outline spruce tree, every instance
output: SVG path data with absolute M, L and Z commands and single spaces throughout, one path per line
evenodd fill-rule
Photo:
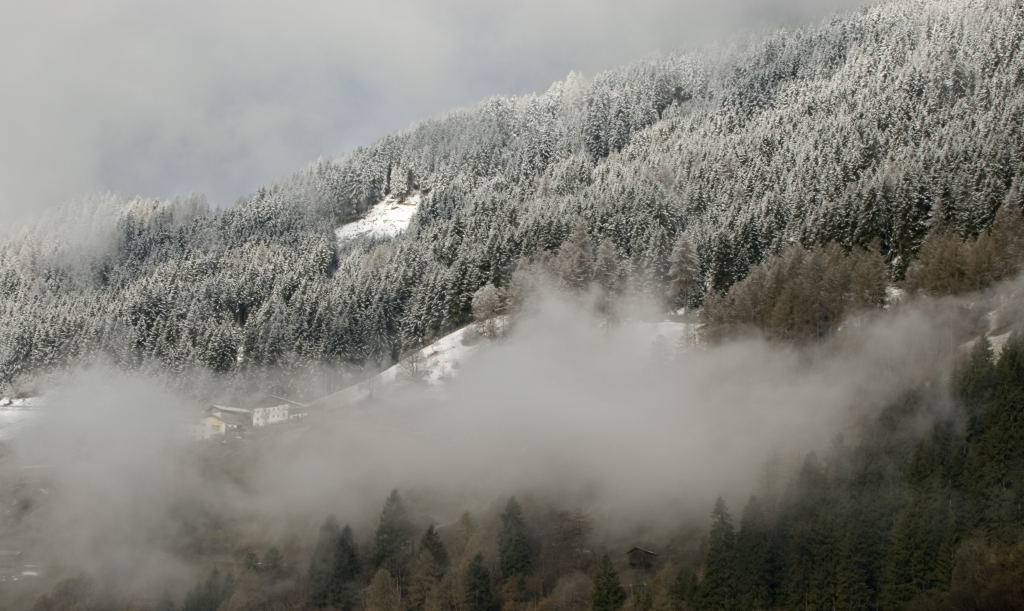
M 688 305 L 695 291 L 699 270 L 699 263 L 694 246 L 689 236 L 682 233 L 677 239 L 670 254 L 669 263 L 669 285 L 667 291 L 668 304 L 672 309 Z
M 353 536 L 351 528 L 346 524 L 337 540 L 331 573 L 329 602 L 332 606 L 343 611 L 350 609 L 354 606 L 358 596 L 358 580 L 360 573 L 360 566 L 357 549 Z
M 685 567 L 679 570 L 675 579 L 670 587 L 669 596 L 674 609 L 687 609 L 695 605 L 698 601 L 698 582 L 696 576 L 692 570 Z
M 464 604 L 467 611 L 492 611 L 497 608 L 491 586 L 490 574 L 484 564 L 482 555 L 477 554 L 470 562 L 467 568 L 465 578 Z
M 814 608 L 834 605 L 835 559 L 838 533 L 836 532 L 834 515 L 836 510 L 831 497 L 824 465 L 812 451 L 806 458 L 799 474 L 793 491 L 794 497 L 787 512 L 780 518 L 783 525 L 781 557 L 783 567 L 778 601 L 794 607 L 809 607 Z
M 331 595 L 336 586 L 334 582 L 334 568 L 341 532 L 336 518 L 331 514 L 325 521 L 320 530 L 318 540 L 311 559 L 309 573 L 309 601 L 315 607 L 325 607 L 332 603 Z
M 449 561 L 448 553 L 436 530 L 435 525 L 430 525 L 424 534 L 420 542 L 420 548 L 429 552 L 433 557 L 438 566 L 443 569 L 447 568 Z
M 374 539 L 375 544 L 373 559 L 373 566 L 379 569 L 384 567 L 401 584 L 407 575 L 409 562 L 411 558 L 413 545 L 414 528 L 408 517 L 407 512 L 397 490 L 393 490 L 386 501 L 382 511 Z
M 983 335 L 975 341 L 968 359 L 957 370 L 955 378 L 955 390 L 964 403 L 969 415 L 975 415 L 980 408 L 982 403 L 989 398 L 993 381 L 994 366 L 991 344 L 987 337 Z
M 605 292 L 607 296 L 615 295 L 619 290 L 622 281 L 621 256 L 611 239 L 606 238 L 600 242 L 597 250 L 594 265 L 594 280 Z
M 592 600 L 592 610 L 597 611 L 615 611 L 623 606 L 627 599 L 627 595 L 620 582 L 618 574 L 609 556 L 605 553 L 600 561 L 594 581 Z
M 872 609 L 877 594 L 872 588 L 878 560 L 875 556 L 875 540 L 879 539 L 882 521 L 870 510 L 858 504 L 851 503 L 850 509 L 844 515 L 842 533 L 837 551 L 836 589 L 836 603 L 838 608 L 856 610 Z M 869 499 L 864 505 L 873 502 Z
M 567 288 L 579 290 L 585 288 L 592 278 L 593 266 L 592 244 L 585 227 L 581 222 L 576 225 L 566 240 L 562 243 L 554 262 L 556 272 Z
M 737 579 L 737 560 L 735 552 L 735 532 L 731 517 L 727 509 L 725 501 L 720 496 L 716 501 L 712 516 L 712 526 L 710 536 L 704 577 L 700 585 L 700 601 L 703 608 L 717 610 L 736 608 L 735 586 Z
M 741 608 L 751 610 L 771 608 L 771 583 L 772 579 L 770 562 L 772 544 L 769 527 L 762 505 L 756 496 L 752 496 L 744 510 L 739 533 L 736 538 L 736 557 L 740 569 L 735 586 Z
M 533 568 L 533 552 L 531 540 L 518 502 L 513 496 L 508 502 L 501 516 L 502 526 L 499 536 L 499 561 L 502 578 L 508 580 L 516 576 L 524 576 L 530 574 Z

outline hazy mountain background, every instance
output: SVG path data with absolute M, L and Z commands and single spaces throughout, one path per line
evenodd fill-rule
M 96 149 L 103 120 L 69 128 L 74 112 L 35 133 L 26 121 L 6 147 L 13 202 L 41 202 L 115 183 L 160 194 L 192 175 L 201 194 L 162 199 L 104 194 L 77 197 L 9 227 L 0 249 L 0 396 L 44 396 L 36 412 L 0 434 L 0 606 L 41 609 L 683 609 L 1015 609 L 1024 602 L 1023 303 L 1024 4 L 1019 0 L 894 0 L 867 7 L 740 2 L 694 14 L 690 3 L 566 4 L 551 13 L 530 2 L 515 10 L 414 7 L 391 27 L 384 8 L 311 11 L 217 6 L 208 20 L 111 4 L 60 16 L 78 36 L 121 31 L 141 52 L 124 56 L 127 95 L 153 96 L 174 110 L 145 105 Z M 269 393 L 315 403 L 299 422 L 204 443 L 183 433 L 208 402 L 245 402 Z M 390 118 L 429 114 L 492 93 L 533 88 L 559 74 L 542 93 L 493 97 L 405 128 L 256 188 L 332 138 L 342 150 L 391 130 Z M 198 35 L 196 47 L 177 58 L 149 39 L 154 23 Z M 803 22 L 801 26 L 704 44 L 734 19 L 740 11 L 747 26 Z M 685 47 L 584 77 L 545 57 L 586 69 L 681 43 Z M 332 64 L 365 60 L 337 89 L 360 94 L 333 104 Z M 207 76 L 240 65 L 237 92 L 192 73 L 209 56 Z M 22 8 L 5 44 L 22 44 L 37 12 Z M 22 67 L 27 75 L 94 92 L 65 73 Z M 262 111 L 231 113 L 254 89 L 271 91 Z M 258 35 L 271 22 L 287 50 L 304 40 L 298 60 Z M 634 547 L 658 552 L 650 568 L 624 554 Z M 68 147 L 50 155 L 47 137 L 65 132 Z M 114 114 L 105 91 L 82 101 Z M 169 147 L 183 152 L 180 164 L 160 165 Z M 104 40 L 88 51 L 104 58 L 114 44 Z M 229 206 L 219 194 L 251 189 Z M 475 50 L 456 71 L 445 62 Z M 55 168 L 56 181 L 25 168 Z M 849 9 L 819 22 L 816 13 Z M 228 22 L 235 38 L 217 38 Z
M 987 229 L 1004 201 L 1019 206 L 1022 113 L 1020 60 L 1021 12 L 1015 2 L 961 0 L 948 2 L 893 2 L 813 26 L 700 53 L 661 56 L 587 78 L 574 74 L 536 95 L 497 98 L 406 129 L 339 159 L 320 161 L 223 209 L 210 207 L 200 195 L 165 201 L 97 195 L 71 202 L 7 242 L 0 253 L 1 318 L 0 383 L 10 386 L 28 375 L 99 355 L 122 367 L 244 375 L 270 366 L 294 373 L 326 363 L 334 367 L 387 366 L 406 352 L 470 321 L 472 296 L 487 283 L 509 290 L 516 270 L 548 260 L 569 285 L 582 287 L 598 276 L 608 293 L 646 293 L 674 308 L 729 288 L 753 266 L 794 243 L 872 250 L 884 259 L 888 278 L 900 281 L 929 233 L 941 227 L 968 239 Z M 401 238 L 337 243 L 333 231 L 385 198 L 416 194 L 423 198 L 412 226 Z M 674 257 L 693 247 L 694 286 L 670 296 Z

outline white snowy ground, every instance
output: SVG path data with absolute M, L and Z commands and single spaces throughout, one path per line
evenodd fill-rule
M 405 231 L 419 207 L 422 199 L 422 194 L 417 192 L 402 198 L 389 197 L 376 204 L 367 211 L 363 218 L 338 227 L 334 232 L 339 243 L 365 236 L 379 238 L 387 238 L 396 236 Z
M 457 376 L 460 369 L 470 360 L 477 351 L 490 344 L 491 340 L 478 336 L 473 324 L 442 337 L 419 351 L 413 365 L 408 358 L 370 378 L 319 400 L 314 403 L 327 407 L 338 407 L 360 403 L 375 393 L 394 385 L 414 378 L 436 387 Z M 668 356 L 699 343 L 697 325 L 681 322 L 664 321 L 660 322 L 628 322 L 629 330 L 638 340 L 649 344 L 662 343 Z M 504 324 L 505 320 L 498 320 L 499 327 Z
M 465 342 L 474 327 L 470 325 L 441 338 L 418 352 L 418 363 L 411 363 L 408 359 L 383 371 L 377 377 L 381 383 L 390 383 L 400 379 L 404 376 L 418 376 L 422 381 L 436 385 L 455 376 L 458 370 L 466 360 L 488 340 L 481 338 L 467 346 Z
M 0 397 L 0 409 L 6 408 L 17 409 L 29 409 L 41 406 L 43 403 L 42 399 L 38 397 L 12 398 L 4 397 Z
M 26 398 L 12 399 L 0 396 L 0 440 L 12 438 L 18 428 L 26 424 L 37 415 L 35 408 L 43 404 L 39 398 Z
M 989 335 L 989 340 L 994 356 L 999 357 L 1002 353 L 1004 347 L 1012 332 L 1006 332 L 998 335 Z
M 364 381 L 327 396 L 314 403 L 328 407 L 337 407 L 356 404 L 370 397 L 373 393 L 405 380 L 415 378 L 432 385 L 437 385 L 453 377 L 464 362 L 488 340 L 481 339 L 469 344 L 464 341 L 473 331 L 474 326 L 470 325 L 443 337 L 419 351 L 414 368 L 409 358 Z

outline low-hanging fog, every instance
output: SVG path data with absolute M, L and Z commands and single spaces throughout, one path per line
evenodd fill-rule
M 19 429 L 0 458 L 0 484 L 9 491 L 36 481 L 39 500 L 11 532 L 2 533 L 57 571 L 83 570 L 113 576 L 141 591 L 191 578 L 188 560 L 171 543 L 195 523 L 217 524 L 247 542 L 271 543 L 290 537 L 309 540 L 326 514 L 333 513 L 367 538 L 389 489 L 399 488 L 422 523 L 448 524 L 464 511 L 487 512 L 511 495 L 587 512 L 594 521 L 596 536 L 612 541 L 667 535 L 687 522 L 703 524 L 716 497 L 723 494 L 734 508 L 750 494 L 781 485 L 807 452 L 828 449 L 838 433 L 854 439 L 858 424 L 900 393 L 941 376 L 968 321 L 962 300 L 949 300 L 862 317 L 848 322 L 837 338 L 811 349 L 788 348 L 752 338 L 712 347 L 674 346 L 673 341 L 655 340 L 650 323 L 601 324 L 577 301 L 548 296 L 530 304 L 502 342 L 482 346 L 451 382 L 433 390 L 412 384 L 381 392 L 358 406 L 333 406 L 312 412 L 301 426 L 232 444 L 188 440 L 185 428 L 198 419 L 198 404 L 165 392 L 155 382 L 94 367 L 69 375 L 32 422 Z M 766 476 L 767 463 L 782 465 L 774 478 Z

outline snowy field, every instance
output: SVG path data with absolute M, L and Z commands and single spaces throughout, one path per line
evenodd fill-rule
M 388 384 L 400 379 L 403 374 L 410 377 L 415 376 L 430 384 L 438 384 L 455 376 L 457 371 L 480 345 L 488 340 L 480 338 L 472 345 L 466 345 L 465 339 L 472 329 L 470 325 L 443 337 L 419 351 L 415 363 L 404 362 L 393 366 L 380 373 L 377 377 L 381 383 Z
M 468 326 L 441 338 L 419 351 L 414 359 L 407 358 L 401 363 L 395 365 L 366 380 L 318 400 L 317 404 L 334 407 L 357 404 L 371 397 L 373 393 L 402 381 L 414 378 L 432 385 L 437 385 L 455 376 L 458 369 L 479 346 L 480 339 L 471 346 L 463 342 L 473 326 Z
M 0 398 L 0 441 L 6 440 L 14 436 L 19 428 L 25 425 L 39 413 L 23 400 L 9 400 L 5 398 Z
M 414 379 L 432 386 L 441 385 L 457 376 L 460 369 L 473 357 L 474 353 L 494 341 L 478 336 L 473 324 L 446 335 L 418 351 L 414 357 L 409 357 L 368 379 L 319 400 L 317 404 L 336 407 L 361 403 L 377 392 L 396 384 Z M 699 344 L 699 325 L 670 321 L 655 322 L 631 322 L 622 327 L 639 341 L 653 346 L 657 343 L 663 344 L 667 357 Z M 503 316 L 497 320 L 499 328 L 507 323 Z
M 401 198 L 390 196 L 369 209 L 363 218 L 343 225 L 335 230 L 335 235 L 339 243 L 361 237 L 386 238 L 397 236 L 406 230 L 417 210 L 422 199 L 422 194 L 418 192 Z

